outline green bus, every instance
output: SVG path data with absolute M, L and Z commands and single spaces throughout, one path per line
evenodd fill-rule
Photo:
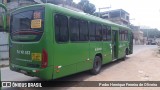
M 22 73 L 31 76 L 35 76 L 47 80 L 55 79 L 83 71 L 90 70 L 92 74 L 99 74 L 102 65 L 122 58 L 126 58 L 126 55 L 132 54 L 132 33 L 130 28 L 120 25 L 111 22 L 98 17 L 83 13 L 74 11 L 63 7 L 51 4 L 45 3 L 47 4 L 38 4 L 20 8 L 16 10 L 11 13 L 10 28 L 10 52 L 10 69 L 14 71 Z
M 5 5 L 1 4 L 0 5 L 0 32 L 2 32 L 6 31 L 7 23 L 6 15 L 7 9 Z

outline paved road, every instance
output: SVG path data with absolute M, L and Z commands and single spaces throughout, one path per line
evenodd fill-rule
M 1 80 L 4 81 L 40 81 L 41 79 L 35 77 L 31 77 L 15 72 L 14 72 L 10 70 L 9 69 L 7 66 L 6 68 L 2 68 L 1 71 Z M 91 76 L 87 73 L 89 72 L 84 72 L 80 73 L 70 76 L 59 79 L 57 80 L 66 80 L 70 81 L 69 80 L 75 81 L 79 80 L 77 81 L 82 81 L 90 77 Z M 144 50 L 150 48 L 148 49 L 153 49 L 157 47 L 158 46 L 152 45 L 147 46 L 149 45 L 135 45 L 134 48 L 134 52 L 133 50 L 134 54 L 133 54 L 128 57 L 132 57 L 136 54 Z M 115 64 L 113 63 L 114 64 L 110 64 L 106 67 L 109 67 Z M 9 90 L 11 89 L 6 89 Z

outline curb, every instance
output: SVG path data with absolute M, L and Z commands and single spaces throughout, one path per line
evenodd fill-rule
M 1 66 L 0 64 L 0 68 L 9 67 L 9 65 L 2 64 Z
M 0 61 L 7 60 L 9 60 L 9 58 L 4 58 L 0 59 Z

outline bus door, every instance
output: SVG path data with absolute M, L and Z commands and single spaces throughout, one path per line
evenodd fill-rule
M 112 60 L 113 60 L 117 59 L 118 55 L 117 56 L 118 49 L 117 51 L 118 39 L 118 31 L 116 30 L 112 30 Z

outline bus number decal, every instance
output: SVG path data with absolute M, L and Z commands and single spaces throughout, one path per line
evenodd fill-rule
M 99 51 L 103 49 L 101 48 L 95 48 L 95 51 Z
M 41 12 L 36 12 L 38 11 L 34 12 L 34 19 L 38 19 L 41 18 Z
M 30 51 L 18 50 L 17 49 L 17 54 L 21 54 L 30 55 Z
M 36 20 L 32 20 L 31 23 L 31 28 L 41 28 L 42 27 L 41 24 L 42 20 L 40 19 L 34 19 Z

